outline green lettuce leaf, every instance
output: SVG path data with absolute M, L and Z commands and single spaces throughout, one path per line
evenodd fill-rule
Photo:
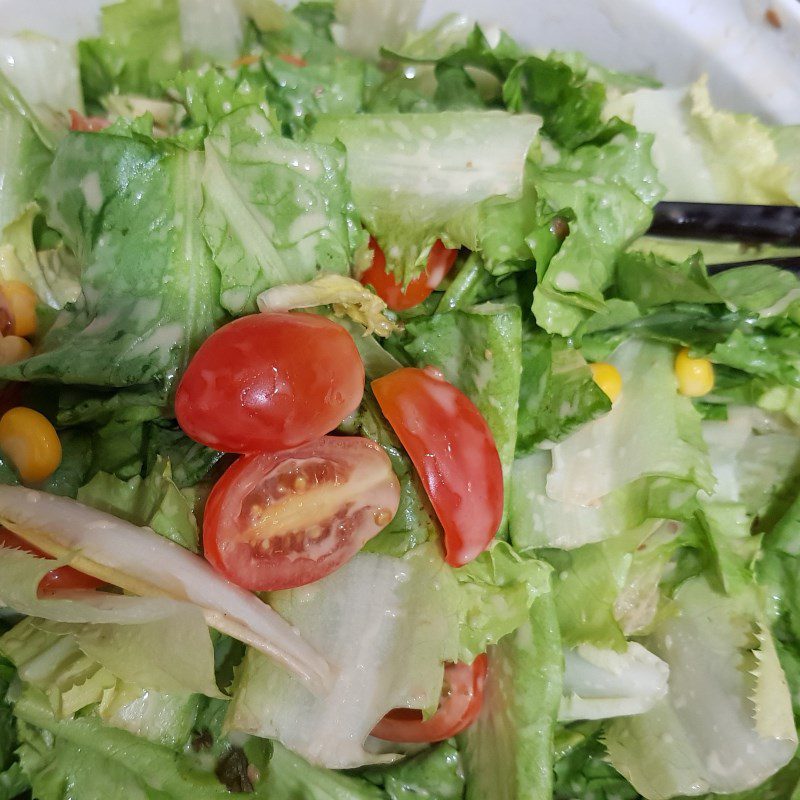
M 406 324 L 407 340 L 404 347 L 415 364 L 421 367 L 434 366 L 440 369 L 446 378 L 469 396 L 484 416 L 494 436 L 506 475 L 513 460 L 517 435 L 517 409 L 520 390 L 521 356 L 521 318 L 518 306 L 486 303 L 472 308 L 410 321 Z
M 213 330 L 221 315 L 216 299 L 218 276 L 196 223 L 202 204 L 199 181 L 202 170 L 202 155 L 108 135 L 71 133 L 62 143 L 43 189 L 48 222 L 59 230 L 84 266 L 80 299 L 60 312 L 32 358 L 3 369 L 3 377 L 24 380 L 86 384 L 105 388 L 151 384 L 166 393 L 196 347 Z
M 390 800 L 411 800 L 422 797 L 434 797 L 438 800 L 462 800 L 465 787 L 465 779 L 460 755 L 457 749 L 448 742 L 443 742 L 393 765 L 371 768 L 363 772 L 369 780 L 381 785 Z
M 309 143 L 295 143 L 276 134 L 267 118 L 260 111 L 244 108 L 225 118 L 205 141 L 206 162 L 203 177 L 204 204 L 201 214 L 202 228 L 222 277 L 221 303 L 234 314 L 253 308 L 258 294 L 271 286 L 309 281 L 320 272 L 348 273 L 353 251 L 363 238 L 344 178 L 342 153 L 335 147 Z
M 619 651 L 583 644 L 573 649 L 564 649 L 565 665 L 563 681 L 563 694 L 558 718 L 563 721 L 625 717 L 647 712 L 667 695 L 669 670 L 668 665 L 637 642 L 628 642 L 623 650 Z
M 479 246 L 480 205 L 490 197 L 519 197 L 522 192 L 525 159 L 539 129 L 539 119 L 529 115 L 510 116 L 498 111 L 425 114 L 377 114 L 320 118 L 312 134 L 315 140 L 328 143 L 341 141 L 347 149 L 347 173 L 352 185 L 355 203 L 369 232 L 376 238 L 386 256 L 387 265 L 404 283 L 420 272 L 436 239 L 442 239 L 449 247 L 466 246 L 475 251 Z M 494 142 L 490 150 L 483 146 L 486 141 Z
M 38 122 L 13 86 L 0 72 L 0 155 L 0 183 L 4 189 L 0 193 L 0 245 L 5 245 L 9 234 L 5 229 L 23 215 L 29 203 L 33 201 L 36 193 L 52 159 L 51 144 L 48 138 L 43 138 Z
M 788 687 L 757 599 L 749 592 L 730 599 L 714 592 L 702 577 L 685 583 L 674 596 L 677 614 L 665 618 L 644 644 L 670 665 L 669 695 L 652 710 L 642 715 L 617 719 L 607 728 L 606 739 L 611 762 L 647 799 L 660 800 L 679 794 L 697 795 L 710 791 L 725 793 L 754 788 L 790 761 L 796 749 L 797 739 Z
M 15 670 L 12 664 L 0 655 L 0 800 L 13 800 L 29 788 L 29 784 L 22 772 L 21 767 L 15 755 L 15 751 L 17 747 L 17 730 L 10 703 L 6 699 L 6 695 L 15 674 Z
M 477 721 L 458 737 L 467 779 L 466 800 L 481 800 L 488 797 L 498 800 L 515 800 L 522 797 L 546 798 L 551 796 L 553 785 L 553 737 L 560 700 L 563 661 L 557 621 L 552 596 L 545 594 L 535 600 L 528 621 L 489 652 L 489 668 L 483 706 Z
M 607 412 L 612 407 L 608 398 L 595 382 L 587 363 L 579 351 L 563 338 L 534 333 L 524 336 L 522 342 L 522 371 L 516 452 L 518 456 L 529 453 L 544 440 L 558 442 L 581 425 Z
M 533 310 L 537 323 L 549 333 L 569 336 L 594 312 L 602 311 L 605 307 L 603 292 L 612 282 L 615 260 L 629 243 L 647 230 L 652 218 L 651 208 L 661 196 L 661 189 L 650 156 L 652 136 L 640 134 L 631 129 L 619 135 L 603 146 L 587 145 L 564 157 L 556 165 L 540 171 L 535 180 L 538 193 L 553 209 L 570 208 L 576 218 L 564 243 L 548 263 L 537 260 L 538 285 L 534 291 Z
M 214 697 L 219 696 L 213 670 L 213 650 L 203 615 L 197 608 L 162 598 L 144 598 L 95 592 L 87 592 L 70 599 L 37 597 L 37 586 L 47 572 L 63 563 L 39 558 L 17 550 L 0 548 L 0 603 L 21 613 L 42 618 L 37 626 L 52 633 L 72 636 L 86 655 L 126 682 L 167 692 L 202 693 Z
M 550 568 L 542 561 L 520 556 L 506 542 L 496 541 L 491 547 L 466 566 L 451 571 L 457 583 L 456 592 L 459 628 L 459 660 L 470 664 L 475 657 L 525 625 L 537 598 L 549 592 Z M 441 575 L 443 587 L 447 587 L 446 579 Z
M 77 492 L 77 499 L 81 502 L 124 519 L 140 527 L 146 526 L 163 536 L 194 552 L 199 552 L 197 523 L 188 499 L 173 482 L 170 463 L 159 458 L 145 478 L 137 476 L 125 482 L 107 473 L 99 473 Z
M 68 302 L 76 301 L 80 291 L 78 265 L 62 245 L 47 251 L 37 251 L 34 241 L 33 228 L 40 210 L 36 203 L 30 203 L 15 220 L 7 225 L 0 235 L 0 277 L 4 280 L 17 280 L 27 284 L 33 288 L 41 302 L 53 309 L 60 309 Z
M 71 720 L 59 720 L 52 714 L 45 701 L 30 691 L 26 691 L 15 704 L 14 713 L 20 721 L 22 745 L 20 751 L 21 763 L 26 774 L 30 776 L 34 795 L 42 800 L 62 800 L 65 785 L 77 797 L 98 797 L 124 796 L 134 798 L 176 798 L 180 800 L 223 800 L 232 796 L 211 770 L 202 768 L 190 755 L 148 741 L 127 731 L 107 726 L 94 716 L 86 716 Z
M 117 93 L 159 96 L 162 82 L 172 77 L 180 67 L 182 55 L 180 7 L 178 0 L 124 0 L 102 7 L 101 16 L 102 35 L 98 38 L 82 40 L 78 44 L 83 93 L 90 110 L 96 110 L 105 95 Z
M 50 129 L 66 131 L 67 112 L 72 109 L 83 112 L 83 101 L 79 76 L 76 48 L 71 44 L 37 34 L 27 32 L 11 35 L 0 35 L 0 69 L 34 111 Z
M 454 613 L 448 593 L 431 591 L 436 579 L 436 562 L 422 552 L 416 558 L 403 560 L 375 554 L 362 553 L 332 574 L 309 586 L 270 594 L 271 606 L 300 631 L 307 641 L 324 653 L 337 672 L 331 687 L 317 697 L 284 670 L 250 648 L 236 677 L 226 728 L 275 739 L 318 766 L 345 768 L 395 760 L 392 755 L 365 752 L 364 742 L 376 723 L 391 709 L 398 707 L 435 708 L 441 691 L 444 661 L 456 659 L 458 647 Z

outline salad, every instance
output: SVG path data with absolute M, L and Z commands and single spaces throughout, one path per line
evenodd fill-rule
M 289 11 L 267 0 L 124 0 L 102 9 L 100 34 L 73 46 L 21 33 L 0 40 L 0 799 L 85 800 L 114 797 L 172 800 L 254 796 L 272 800 L 659 800 L 688 796 L 786 800 L 800 795 L 797 719 L 800 707 L 800 278 L 769 263 L 790 249 L 659 239 L 647 234 L 659 200 L 800 204 L 800 131 L 714 107 L 705 79 L 681 90 L 607 70 L 574 53 L 530 51 L 505 34 L 450 16 L 429 30 L 414 29 L 417 3 L 311 0 Z M 707 264 L 760 262 L 709 273 Z

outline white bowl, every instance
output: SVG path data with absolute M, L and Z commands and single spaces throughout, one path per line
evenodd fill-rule
M 424 23 L 454 11 L 503 27 L 521 41 L 537 47 L 580 50 L 605 66 L 650 74 L 671 85 L 685 85 L 707 71 L 715 102 L 735 110 L 754 112 L 775 121 L 800 125 L 800 2 L 796 0 L 555 0 L 427 0 L 422 19 Z M 97 31 L 97 10 L 104 0 L 0 0 L 0 31 L 9 32 L 30 29 L 70 41 Z

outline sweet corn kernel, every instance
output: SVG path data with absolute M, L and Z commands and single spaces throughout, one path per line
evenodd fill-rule
M 701 397 L 707 395 L 714 388 L 714 369 L 712 363 L 707 358 L 693 358 L 689 356 L 688 348 L 682 348 L 676 356 L 674 368 L 678 383 L 678 387 L 681 394 L 688 397 Z
M 10 335 L 4 337 L 0 337 L 0 366 L 14 364 L 31 356 L 33 352 L 33 347 L 27 340 L 18 336 Z
M 51 423 L 39 412 L 23 407 L 15 407 L 6 412 L 0 419 L 0 449 L 13 463 L 23 482 L 33 484 L 39 483 L 50 477 L 60 464 L 62 456 L 62 448 L 57 432 Z
M 0 282 L 0 293 L 3 303 L 7 309 L 10 317 L 10 324 L 7 333 L 21 337 L 28 337 L 36 333 L 37 327 L 37 319 L 36 310 L 38 298 L 35 292 L 25 283 L 13 280 Z
M 594 381 L 604 393 L 608 396 L 612 403 L 616 401 L 622 390 L 622 378 L 617 368 L 611 364 L 603 362 L 590 363 L 590 367 Z

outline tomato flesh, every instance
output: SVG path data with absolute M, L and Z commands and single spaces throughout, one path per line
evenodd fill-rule
M 360 404 L 364 387 L 364 368 L 353 338 L 342 326 L 318 315 L 305 313 L 268 313 L 243 317 L 220 328 L 205 341 L 189 364 L 177 391 L 175 409 L 179 425 L 191 439 L 218 450 L 237 453 L 285 450 L 315 440 L 335 429 Z
M 447 249 L 440 240 L 436 241 L 430 251 L 425 271 L 405 287 L 387 270 L 385 256 L 382 250 L 374 238 L 370 238 L 369 245 L 373 253 L 372 265 L 361 275 L 360 280 L 363 285 L 371 285 L 391 310 L 399 311 L 409 310 L 425 300 L 439 285 L 452 268 L 458 254 L 458 249 Z
M 399 506 L 400 488 L 387 454 L 374 441 L 358 437 L 326 436 L 316 442 L 279 453 L 260 453 L 240 457 L 214 486 L 206 505 L 203 529 L 204 549 L 207 560 L 233 583 L 256 592 L 292 588 L 317 581 L 344 564 L 392 520 Z
M 419 711 L 407 709 L 396 709 L 388 713 L 372 731 L 372 735 L 383 740 L 404 743 L 429 743 L 442 741 L 452 737 L 469 727 L 477 718 L 482 707 L 488 666 L 487 656 L 483 654 L 477 657 L 471 666 L 463 663 L 446 665 L 443 689 L 439 707 L 433 716 L 425 721 Z
M 402 368 L 372 382 L 372 388 L 382 410 L 413 462 L 444 530 L 446 561 L 453 566 L 461 566 L 471 561 L 487 548 L 499 528 L 502 519 L 504 498 L 502 467 L 492 434 L 484 418 L 470 399 L 433 369 Z
M 80 572 L 69 566 L 62 566 L 46 574 L 41 580 L 38 587 L 38 593 L 40 597 L 52 596 L 62 591 L 79 590 L 96 590 L 106 585 L 103 581 Z M 41 558 L 48 559 L 46 554 L 5 528 L 0 528 L 0 547 L 21 550 Z
M 70 121 L 70 130 L 84 132 L 99 132 L 111 125 L 111 121 L 103 117 L 89 116 L 83 115 L 73 109 L 69 109 Z

